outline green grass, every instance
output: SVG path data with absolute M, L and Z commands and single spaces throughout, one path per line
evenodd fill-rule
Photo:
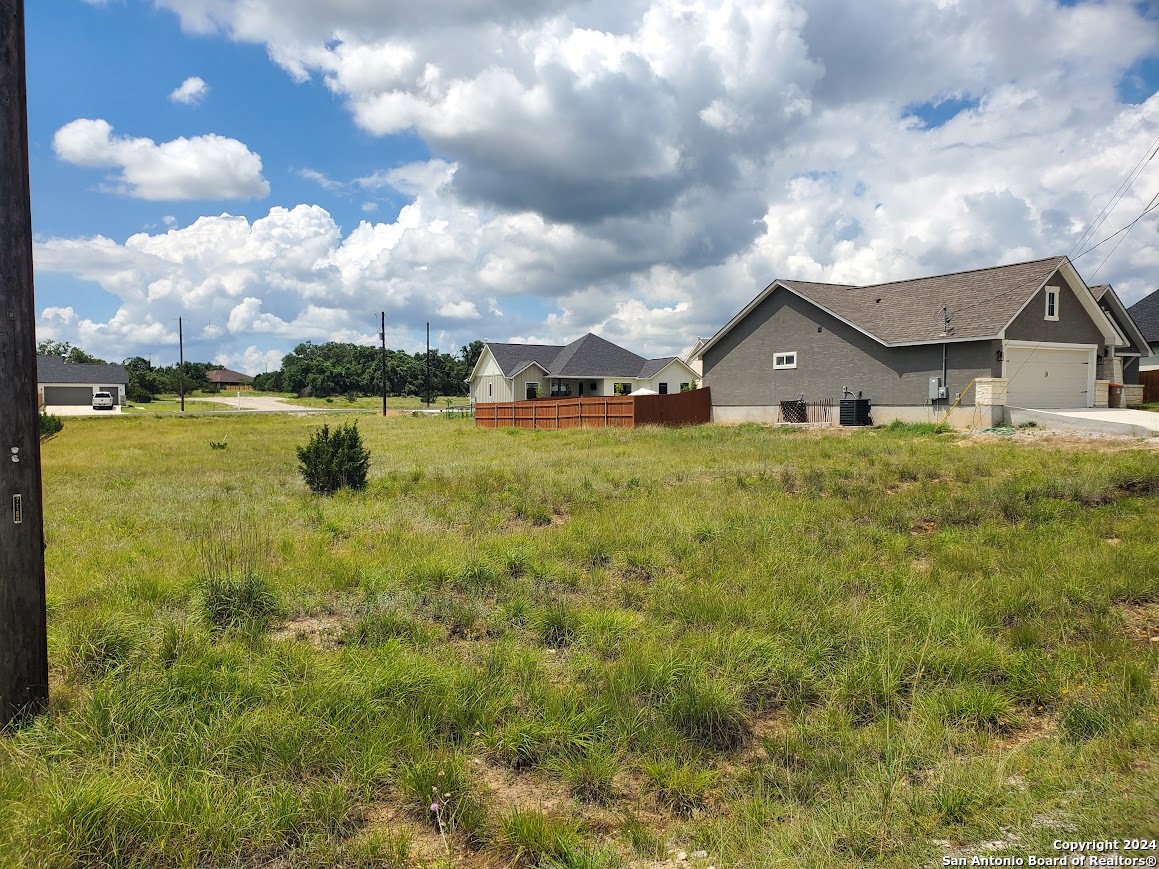
M 290 394 L 279 394 L 289 403 L 310 407 L 343 409 L 347 408 L 382 409 L 382 396 L 357 396 L 352 403 L 346 396 L 338 395 L 325 398 L 300 398 Z M 414 410 L 427 408 L 425 398 L 414 396 L 388 396 L 387 403 L 388 410 Z M 430 408 L 440 410 L 447 407 L 448 397 L 438 396 L 432 396 Z M 449 397 L 452 406 L 460 407 L 470 404 L 469 396 Z
M 403 416 L 359 422 L 372 458 L 367 491 L 313 497 L 299 478 L 294 450 L 325 420 L 276 415 L 215 418 L 138 415 L 113 426 L 78 417 L 43 445 L 52 702 L 45 716 L 0 741 L 0 866 L 472 866 L 617 867 L 675 850 L 708 852 L 705 867 L 940 865 L 944 839 L 961 851 L 1003 837 L 1011 855 L 1052 854 L 1051 840 L 1159 835 L 1152 794 L 1159 790 L 1159 644 L 1149 643 L 1159 620 L 1159 453 L 1109 441 L 1102 452 L 973 439 L 911 427 L 826 433 L 756 427 L 543 432 L 475 429 L 468 421 Z
M 141 404 L 131 402 L 122 407 L 122 413 L 131 414 L 172 413 L 179 413 L 182 409 L 179 398 L 160 398 L 147 403 Z M 230 410 L 228 406 L 215 402 L 201 401 L 187 397 L 185 401 L 185 412 L 201 412 Z

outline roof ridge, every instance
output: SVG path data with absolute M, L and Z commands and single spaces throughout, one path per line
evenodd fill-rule
M 1052 262 L 1056 263 L 1067 258 L 1062 255 L 1040 259 L 974 269 L 967 269 L 948 273 L 929 275 L 864 285 L 845 285 L 858 288 L 865 289 L 944 278 L 950 278 L 965 275 L 1024 266 L 1035 265 L 1042 263 Z

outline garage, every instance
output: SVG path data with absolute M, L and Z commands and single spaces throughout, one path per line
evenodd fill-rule
M 1026 408 L 1082 408 L 1092 406 L 1090 388 L 1094 367 L 1094 348 L 1040 344 L 1015 344 L 1009 341 L 1004 348 L 1004 377 L 1008 380 L 1007 406 Z
M 91 405 L 94 389 L 88 386 L 55 386 L 45 385 L 44 390 L 44 403 L 48 406 L 84 406 Z

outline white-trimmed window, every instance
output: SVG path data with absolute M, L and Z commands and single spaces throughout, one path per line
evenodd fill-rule
M 797 355 L 796 351 L 790 351 L 786 352 L 774 353 L 774 370 L 789 369 L 795 369 L 797 366 Z
M 1050 321 L 1057 321 L 1059 318 L 1058 312 L 1060 299 L 1060 288 L 1047 286 L 1045 290 L 1045 312 L 1044 319 Z

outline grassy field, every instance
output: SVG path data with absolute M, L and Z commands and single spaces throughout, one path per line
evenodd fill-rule
M 129 403 L 122 408 L 122 413 L 135 414 L 166 413 L 177 413 L 181 411 L 181 403 L 178 397 L 162 396 L 150 402 L 141 404 Z M 215 402 L 205 401 L 187 397 L 185 403 L 185 412 L 203 412 L 228 410 L 228 407 Z
M 462 420 L 367 417 L 358 421 L 373 456 L 369 489 L 324 500 L 307 494 L 293 452 L 322 420 L 291 417 L 159 418 L 74 419 L 44 447 L 53 700 L 48 714 L 0 741 L 0 860 L 5 866 L 640 867 L 717 867 L 941 866 L 942 855 L 1057 855 L 1051 840 L 1159 836 L 1159 702 L 1159 452 L 1124 443 L 1034 444 L 897 429 L 824 434 L 754 427 L 546 432 L 478 430 Z
M 377 409 L 381 410 L 382 404 L 381 396 L 373 397 L 358 397 L 352 402 L 343 396 L 334 396 L 326 398 L 299 398 L 288 394 L 285 399 L 293 404 L 311 407 L 356 408 Z M 426 408 L 427 404 L 423 398 L 412 396 L 388 396 L 387 404 L 388 410 L 413 410 Z M 447 397 L 433 396 L 430 409 L 445 409 L 448 405 L 448 399 L 453 407 L 469 406 L 470 400 L 468 396 Z

